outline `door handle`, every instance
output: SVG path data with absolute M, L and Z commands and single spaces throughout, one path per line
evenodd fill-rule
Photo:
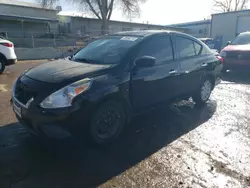
M 209 65 L 207 63 L 203 63 L 202 66 L 203 67 L 207 67 Z
M 178 72 L 175 70 L 170 70 L 169 72 L 170 76 L 172 74 L 176 74 Z

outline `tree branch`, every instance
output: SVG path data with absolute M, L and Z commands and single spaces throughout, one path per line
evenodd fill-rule
M 107 19 L 110 20 L 112 13 L 114 4 L 114 0 L 111 0 L 111 1 L 108 8 L 108 15 Z
M 248 0 L 214 0 L 214 7 L 216 7 L 220 9 L 220 11 L 225 12 L 241 10 L 246 8 L 247 4 L 250 1 Z
M 101 2 L 101 0 L 96 0 L 100 11 L 101 12 L 102 20 L 104 18 L 103 5 Z
M 90 1 L 91 0 L 86 0 L 86 2 L 90 8 L 92 12 L 96 15 L 98 19 L 102 19 L 96 11 L 92 5 Z
M 234 10 L 237 11 L 238 9 L 238 5 L 239 7 L 240 0 L 235 0 L 235 6 Z
M 249 1 L 250 0 L 242 0 L 242 2 L 240 8 L 241 10 L 245 8 L 246 8 L 246 6 Z

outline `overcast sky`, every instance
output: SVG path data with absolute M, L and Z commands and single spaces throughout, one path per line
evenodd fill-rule
M 162 25 L 185 22 L 201 20 L 210 16 L 212 11 L 212 4 L 213 0 L 149 0 L 141 6 L 141 15 L 139 18 L 135 18 L 131 21 L 142 22 L 148 22 L 152 24 L 164 24 Z M 67 4 L 69 3 L 64 3 L 64 0 L 61 0 L 61 4 L 63 8 L 63 11 L 69 12 L 77 11 L 79 6 L 74 6 Z M 111 20 L 119 20 L 128 21 L 128 18 L 124 18 L 120 13 L 122 11 L 116 10 L 113 14 Z
M 147 0 L 147 2 L 141 6 L 141 15 L 139 18 L 135 18 L 131 21 L 138 22 L 148 22 L 151 24 L 160 24 L 165 25 L 178 23 L 194 21 L 206 19 L 210 17 L 211 13 L 214 13 L 213 0 Z M 68 0 L 59 0 L 64 12 L 74 12 L 79 11 L 79 5 L 74 5 L 65 2 Z M 121 11 L 116 9 L 113 13 L 111 19 L 114 20 L 130 21 L 127 17 L 122 16 Z
M 142 12 L 140 18 L 137 18 L 136 21 L 149 21 L 149 23 L 156 24 L 168 24 L 184 22 L 191 21 L 201 20 L 208 17 L 211 13 L 212 9 L 212 4 L 213 0 L 148 0 L 147 3 L 143 4 L 141 8 Z M 121 17 L 119 14 L 115 13 L 112 18 L 115 19 Z

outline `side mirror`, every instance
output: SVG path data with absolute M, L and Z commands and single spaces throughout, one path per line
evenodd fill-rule
M 139 58 L 138 57 L 135 61 L 135 64 L 137 68 L 150 67 L 154 66 L 155 64 L 156 59 L 154 57 L 148 56 L 143 56 Z
M 70 60 L 73 58 L 73 55 L 68 56 L 64 58 Z
M 231 43 L 231 41 L 229 41 L 228 40 L 227 45 L 230 45 Z

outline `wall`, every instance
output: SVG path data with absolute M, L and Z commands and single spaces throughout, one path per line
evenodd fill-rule
M 237 23 L 237 19 L 239 16 L 250 15 L 250 10 L 245 10 L 243 11 L 239 11 L 228 13 L 216 14 L 212 15 L 211 35 L 212 38 L 220 37 L 220 35 L 223 39 L 222 44 L 222 46 L 225 46 L 228 40 L 229 41 L 230 41 L 234 39 L 236 35 Z
M 31 17 L 44 18 L 53 19 L 57 19 L 57 11 L 55 10 L 44 9 L 38 8 L 26 7 L 22 6 L 10 5 L 0 4 L 0 14 L 3 15 L 15 15 Z
M 204 24 L 200 25 L 195 25 L 187 27 L 186 27 L 188 30 L 188 34 L 190 34 L 198 38 L 203 38 L 210 37 L 210 30 L 211 24 Z
M 96 19 L 92 19 L 79 17 L 59 16 L 60 26 L 65 28 L 60 30 L 70 30 L 70 31 L 72 35 L 76 35 L 87 34 L 96 36 L 101 35 L 101 20 Z M 159 25 L 153 25 L 136 23 L 124 22 L 114 21 L 110 21 L 109 24 L 109 28 L 108 33 L 113 33 L 123 31 L 133 30 L 152 29 L 164 29 L 177 30 L 182 32 L 186 29 L 175 29 L 172 27 L 163 26 Z
M 21 6 L 11 5 L 1 4 L 0 2 L 0 32 L 8 32 L 8 36 L 13 37 L 28 37 L 34 33 L 40 33 L 37 35 L 42 35 L 47 32 L 58 32 L 57 14 L 57 10 L 53 10 L 37 8 Z M 45 19 L 52 20 L 56 20 L 52 22 L 48 21 Z
M 0 17 L 0 33 L 3 32 L 7 32 L 9 37 L 31 37 L 32 35 L 37 36 L 43 35 L 48 32 L 53 32 L 58 33 L 58 23 L 53 23 L 37 21 L 38 22 L 32 21 L 23 21 L 23 23 L 19 20 L 3 20 L 5 19 Z

